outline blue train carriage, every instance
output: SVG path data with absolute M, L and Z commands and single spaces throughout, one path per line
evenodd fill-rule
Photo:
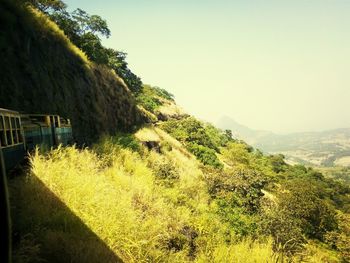
M 36 114 L 22 114 L 21 116 L 23 129 L 24 131 L 26 146 L 26 150 L 30 152 L 30 151 L 34 150 L 37 145 L 42 149 L 47 150 L 54 146 L 54 132 L 51 125 L 50 115 Z
M 69 119 L 64 119 L 58 115 L 40 114 L 26 114 L 22 116 L 23 126 L 27 148 L 28 151 L 32 151 L 37 145 L 42 149 L 47 150 L 54 146 L 58 146 L 59 144 L 66 145 L 70 144 L 73 140 L 71 124 Z
M 21 117 L 19 112 L 14 111 L 0 108 L 0 146 L 2 153 L 3 161 L 6 171 L 8 171 L 15 167 L 18 163 L 22 161 L 25 155 L 24 131 L 21 122 Z
M 70 120 L 62 117 L 57 116 L 58 118 L 58 122 L 56 123 L 55 121 L 55 139 L 56 145 L 62 144 L 63 146 L 68 145 L 73 143 L 73 136 L 71 124 Z

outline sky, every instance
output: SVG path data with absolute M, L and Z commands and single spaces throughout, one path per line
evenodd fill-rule
M 188 112 L 201 119 L 215 123 L 224 114 L 251 128 L 268 130 L 280 133 L 327 130 L 350 126 L 350 0 L 292 0 L 288 1 L 256 0 L 227 1 L 223 0 L 113 0 L 86 1 L 80 0 L 64 0 L 70 9 L 80 8 L 91 14 L 96 14 L 106 19 L 112 34 L 110 38 L 102 40 L 104 45 L 128 53 L 127 61 L 131 70 L 140 77 L 144 83 L 163 88 L 174 94 L 177 102 Z

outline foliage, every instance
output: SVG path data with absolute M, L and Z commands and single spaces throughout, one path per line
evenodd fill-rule
M 14 230 L 22 239 L 30 235 L 37 237 L 29 244 L 33 249 L 33 253 L 26 254 L 28 261 L 36 261 L 42 259 L 50 262 L 67 261 L 105 262 L 116 261 L 116 257 L 126 262 L 186 262 L 191 260 L 195 262 L 221 261 L 225 254 L 236 260 L 251 254 L 256 258 L 259 254 L 268 260 L 276 256 L 271 247 L 271 242 L 256 242 L 247 240 L 235 243 L 228 227 L 220 221 L 214 209 L 209 206 L 205 188 L 193 170 L 196 164 L 185 156 L 180 157 L 188 160 L 178 162 L 175 148 L 165 157 L 153 152 L 142 155 L 114 144 L 104 144 L 104 155 L 98 155 L 89 149 L 79 150 L 74 147 L 59 148 L 44 156 L 37 152 L 31 159 L 32 170 L 30 176 L 14 178 L 10 183 L 12 202 L 17 204 L 13 211 L 16 219 Z M 24 253 L 24 242 L 15 244 L 15 254 Z M 187 174 L 187 167 L 192 167 L 192 175 Z M 162 183 L 165 179 L 173 182 L 169 185 Z M 243 262 L 251 262 L 247 256 Z M 237 249 L 239 254 L 230 254 Z M 190 177 L 196 177 L 191 182 Z
M 165 90 L 158 87 L 154 87 L 144 84 L 136 97 L 137 98 L 137 102 L 147 110 L 153 113 L 155 113 L 156 109 L 163 104 L 164 99 L 167 100 L 172 101 L 174 100 L 174 96 L 170 93 Z
M 188 150 L 196 156 L 203 164 L 212 166 L 216 168 L 220 168 L 223 167 L 223 166 L 217 158 L 215 150 L 212 149 L 208 147 L 201 145 L 196 144 L 198 143 L 188 143 L 188 147 L 187 145 Z
M 342 256 L 345 261 L 350 261 L 350 216 L 349 214 L 345 214 L 341 212 L 338 212 L 337 217 L 339 225 L 339 227 L 337 230 L 327 233 L 326 237 L 327 243 L 328 243 L 332 246 L 331 247 L 336 249 L 340 252 Z
M 272 168 L 274 172 L 279 173 L 285 171 L 286 164 L 284 160 L 284 155 L 280 154 L 276 154 L 278 155 L 274 155 L 270 156 L 270 160 L 272 167 Z
M 210 165 L 219 168 L 223 167 L 223 166 L 215 154 L 220 152 L 220 147 L 225 146 L 230 139 L 220 130 L 209 124 L 202 123 L 193 117 L 188 117 L 178 120 L 170 120 L 166 122 L 162 123 L 161 127 L 177 139 L 186 145 L 188 150 L 192 153 L 204 164 Z
M 96 141 L 102 134 L 114 134 L 118 131 L 129 131 L 144 121 L 143 116 L 136 106 L 135 100 L 125 86 L 122 80 L 113 72 L 105 66 L 95 64 L 88 60 L 85 54 L 70 41 L 60 28 L 43 13 L 29 7 L 18 6 L 12 1 L 1 1 L 0 16 L 0 47 L 3 61 L 0 65 L 0 101 L 1 107 L 27 112 L 45 112 L 54 113 L 70 119 L 73 126 L 73 133 L 77 143 L 88 145 Z
M 295 179 L 286 183 L 283 188 L 278 191 L 277 200 L 276 204 L 265 205 L 264 216 L 268 222 L 266 228 L 271 235 L 274 236 L 278 243 L 282 245 L 286 249 L 291 251 L 299 249 L 302 244 L 306 242 L 305 237 L 325 241 L 325 237 L 328 232 L 338 229 L 335 209 L 328 204 L 321 196 L 318 189 L 312 180 L 299 179 Z
M 109 37 L 111 33 L 108 27 L 106 20 L 97 15 L 91 15 L 79 8 L 71 12 L 68 11 L 66 6 L 61 0 L 30 0 L 29 2 L 34 6 L 49 16 L 64 32 L 69 39 L 84 52 L 86 53 L 90 60 L 96 63 L 106 65 L 115 71 L 124 81 L 130 90 L 136 93 L 140 91 L 142 84 L 141 79 L 130 70 L 126 61 L 126 53 L 109 48 L 107 48 L 102 45 L 100 37 Z
M 247 145 L 245 143 L 239 142 L 230 142 L 222 151 L 223 156 L 226 163 L 231 166 L 235 166 L 241 164 L 247 165 L 247 166 L 251 163 L 250 156 Z
M 332 178 L 333 178 L 336 180 L 338 180 L 346 184 L 350 185 L 350 167 L 338 167 L 334 166 L 336 167 L 317 167 L 316 169 L 318 170 L 327 177 Z
M 119 51 L 109 48 L 105 48 L 103 52 L 107 55 L 108 60 L 107 65 L 115 71 L 124 81 L 130 90 L 136 94 L 138 94 L 142 88 L 142 83 L 141 79 L 128 68 L 128 63 L 126 62 L 126 58 L 127 54 L 124 52 Z
M 5 107 L 9 101 L 21 110 L 52 111 L 71 118 L 75 134 L 80 143 L 100 139 L 91 149 L 79 149 L 72 147 L 54 149 L 46 154 L 37 152 L 31 158 L 31 167 L 28 175 L 11 179 L 10 187 L 13 206 L 15 241 L 14 259 L 20 262 L 77 262 L 108 262 L 120 260 L 131 262 L 278 262 L 297 260 L 315 262 L 349 261 L 349 233 L 350 189 L 342 175 L 336 176 L 337 180 L 301 165 L 289 166 L 282 155 L 267 156 L 243 142 L 234 140 L 231 131 L 222 131 L 193 117 L 164 120 L 159 125 L 162 129 L 146 126 L 135 134 L 116 132 L 122 127 L 130 130 L 139 120 L 135 100 L 157 120 L 155 113 L 166 103 L 173 101 L 173 95 L 160 88 L 142 84 L 141 79 L 128 68 L 125 53 L 103 47 L 100 38 L 110 36 L 106 21 L 98 16 L 90 15 L 80 9 L 69 13 L 62 1 L 32 0 L 33 4 L 48 15 L 63 29 L 64 33 L 42 13 L 31 9 L 19 9 L 7 4 L 0 11 L 0 47 L 4 55 L 2 86 L 31 87 L 51 87 L 43 89 L 33 89 L 29 100 L 23 99 L 20 94 L 27 94 L 24 89 L 16 89 L 18 101 L 11 101 L 14 95 L 2 90 L 0 94 Z M 159 152 L 148 149 L 139 142 L 154 141 L 160 148 Z M 135 94 L 134 98 L 114 72 L 118 74 Z M 114 134 L 115 136 L 101 138 L 101 134 Z M 75 45 L 87 53 L 87 57 Z M 98 64 L 91 63 L 88 58 Z
M 65 3 L 63 1 L 59 0 L 29 0 L 30 3 L 35 6 L 41 11 L 46 13 L 54 11 L 58 11 L 63 10 L 67 7 Z
M 107 149 L 111 149 L 110 145 L 117 146 L 121 146 L 122 148 L 126 148 L 130 149 L 134 151 L 140 151 L 140 143 L 138 142 L 133 134 L 118 132 L 116 135 L 112 136 L 106 136 L 101 138 L 99 142 L 95 145 L 94 149 L 100 154 L 100 155 L 108 153 L 106 151 Z
M 146 89 L 142 88 L 143 91 L 137 98 L 138 103 L 142 106 L 147 110 L 153 113 L 154 113 L 157 108 L 161 105 L 162 105 L 161 101 L 156 97 L 151 96 L 147 94 L 145 94 L 144 90 Z
M 23 241 L 16 244 L 15 254 L 21 257 L 44 259 L 51 262 L 58 254 L 67 261 L 72 261 L 72 255 L 83 258 L 90 257 L 92 262 L 108 261 L 111 252 L 126 262 L 160 261 L 165 262 L 222 262 L 223 258 L 235 262 L 253 262 L 259 256 L 269 261 L 309 260 L 314 263 L 318 258 L 330 261 L 335 258 L 347 259 L 348 247 L 347 221 L 335 212 L 334 203 L 328 190 L 332 183 L 311 169 L 300 166 L 289 166 L 282 162 L 271 163 L 271 156 L 265 156 L 241 142 L 230 141 L 220 149 L 222 158 L 227 162 L 226 167 L 218 169 L 210 165 L 202 165 L 185 150 L 182 144 L 160 129 L 149 126 L 138 131 L 135 136 L 128 134 L 119 134 L 113 138 L 106 137 L 91 149 L 79 150 L 73 147 L 55 149 L 46 156 L 37 153 L 32 158 L 32 175 L 26 179 L 17 179 L 11 183 L 11 192 L 17 207 L 13 212 L 16 216 L 15 226 Z M 41 191 L 42 183 L 69 208 L 51 211 L 53 199 L 47 197 L 47 191 Z M 135 140 L 155 140 L 165 146 L 161 153 L 146 149 Z M 26 243 L 26 235 L 38 237 Z M 70 211 L 74 212 L 84 224 L 79 223 Z M 91 236 L 91 232 L 97 233 L 99 242 Z M 82 243 L 78 240 L 82 235 L 86 237 L 86 242 Z M 80 253 L 85 250 L 90 251 L 86 256 Z M 186 138 L 196 135 L 183 133 Z M 47 246 L 59 248 L 57 252 Z M 69 231 L 61 232 L 63 226 Z M 40 193 L 39 197 L 31 192 Z M 184 140 L 185 145 L 192 145 Z M 309 240 L 316 240 L 312 245 Z M 280 166 L 284 169 L 273 169 Z M 208 148 L 216 154 L 215 150 Z

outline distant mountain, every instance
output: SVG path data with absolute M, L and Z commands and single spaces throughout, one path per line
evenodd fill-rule
M 329 166 L 337 165 L 342 166 L 350 166 L 350 128 L 338 129 L 319 132 L 311 132 L 293 133 L 285 135 L 276 134 L 268 131 L 254 130 L 238 123 L 231 118 L 224 115 L 217 123 L 217 126 L 223 129 L 231 129 L 235 137 L 246 141 L 253 146 L 260 149 L 265 152 L 270 153 L 280 153 L 284 154 L 290 163 L 301 163 L 310 165 Z
M 248 143 L 252 145 L 254 145 L 262 138 L 275 135 L 273 133 L 269 131 L 259 130 L 255 130 L 241 124 L 237 122 L 233 119 L 227 116 L 223 116 L 217 121 L 216 126 L 222 129 L 228 129 L 232 130 L 234 138 L 235 137 L 244 140 Z

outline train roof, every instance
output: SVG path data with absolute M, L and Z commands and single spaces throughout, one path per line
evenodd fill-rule
M 33 113 L 35 114 L 29 113 L 23 113 L 20 115 L 31 116 L 39 116 L 37 117 L 44 116 L 60 116 L 57 114 L 41 114 Z
M 12 110 L 1 108 L 0 108 L 0 113 L 6 113 L 18 115 L 21 114 L 17 111 Z

